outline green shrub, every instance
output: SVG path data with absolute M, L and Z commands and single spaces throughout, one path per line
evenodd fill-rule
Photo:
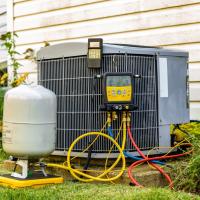
M 193 145 L 194 150 L 192 155 L 189 157 L 181 161 L 178 161 L 174 168 L 173 173 L 175 179 L 174 184 L 176 189 L 181 190 L 183 190 L 189 192 L 200 193 L 200 135 L 199 133 L 194 136 L 192 136 L 191 141 L 191 142 Z
M 185 130 L 191 134 L 194 135 L 200 135 L 200 123 L 198 122 L 193 122 L 189 123 L 181 125 L 181 129 Z

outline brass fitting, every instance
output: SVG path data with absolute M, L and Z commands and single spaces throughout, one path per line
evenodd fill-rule
M 107 118 L 108 126 L 111 126 L 111 121 L 112 123 L 111 117 L 111 113 L 109 112 L 107 112 Z
M 122 114 L 122 122 L 126 122 L 127 118 L 126 117 L 126 113 L 125 110 Z
M 115 120 L 118 118 L 117 114 L 114 110 L 112 113 L 112 119 Z
M 127 126 L 130 127 L 131 123 L 131 114 L 132 113 L 128 112 L 127 117 Z

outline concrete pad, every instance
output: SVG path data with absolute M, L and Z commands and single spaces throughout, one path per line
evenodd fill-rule
M 157 171 L 151 168 L 146 164 L 139 166 L 134 170 L 133 171 L 133 175 L 139 183 L 147 187 L 163 187 L 168 185 L 168 184 L 163 176 Z M 48 173 L 61 176 L 66 180 L 75 180 L 68 171 L 62 169 L 56 168 L 48 168 L 47 171 Z M 5 161 L 4 161 L 3 165 L 0 165 L 0 172 L 2 174 L 1 172 L 6 172 L 14 170 L 15 162 L 7 160 Z M 121 184 L 129 184 L 130 180 L 128 176 L 127 169 L 120 178 L 116 181 L 114 181 L 114 183 Z M 89 168 L 89 170 L 95 170 L 87 173 L 96 176 L 100 174 L 99 171 L 103 171 L 104 170 L 104 166 L 97 166 L 97 165 Z M 117 175 L 120 169 L 121 168 L 117 166 L 116 171 L 109 173 L 109 177 Z M 75 169 L 76 168 L 82 169 L 84 167 L 79 164 L 80 165 L 74 165 Z M 63 164 L 61 163 L 56 163 L 59 164 Z M 170 169 L 166 170 L 169 171 L 169 170 Z M 50 162 L 53 163 L 55 162 Z

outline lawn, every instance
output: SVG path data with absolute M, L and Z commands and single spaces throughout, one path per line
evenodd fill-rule
M 138 188 L 131 186 L 115 184 L 116 185 L 110 184 L 91 184 L 72 182 L 68 181 L 64 184 L 47 186 L 39 188 L 15 189 L 0 188 L 0 199 L 2 200 L 6 199 L 11 200 L 45 200 L 43 199 L 50 200 L 62 200 L 66 199 L 73 200 L 88 200 L 92 199 L 99 200 L 105 200 L 109 199 L 116 200 L 123 200 L 121 199 L 128 200 L 174 200 L 172 199 L 181 200 L 196 200 L 200 199 L 200 197 L 193 195 L 181 192 L 177 192 L 166 189 L 153 188 L 149 189 L 145 188 L 145 189 Z

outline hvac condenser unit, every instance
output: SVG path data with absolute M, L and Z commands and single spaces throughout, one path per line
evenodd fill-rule
M 97 75 L 101 75 L 107 72 L 128 72 L 141 75 L 141 79 L 135 79 L 133 84 L 134 104 L 138 106 L 137 110 L 132 111 L 132 131 L 137 143 L 144 153 L 155 147 L 170 146 L 170 124 L 177 124 L 184 123 L 189 121 L 188 82 L 187 72 L 188 70 L 188 53 L 157 48 L 118 44 L 103 44 L 103 48 L 101 64 L 101 68 L 88 68 L 88 62 L 87 58 L 88 48 L 88 43 L 65 43 L 43 48 L 39 51 L 37 56 L 38 64 L 38 80 L 39 84 L 55 92 L 57 96 L 57 138 L 55 155 L 65 155 L 71 143 L 81 134 L 92 131 L 99 131 L 103 125 L 106 119 L 106 112 L 99 110 L 102 103 L 102 86 L 101 79 L 93 79 Z M 101 138 L 93 145 L 93 156 L 97 158 L 105 157 L 112 144 Z M 73 151 L 75 155 L 86 147 L 92 138 L 88 138 L 75 146 Z M 126 146 L 126 150 L 135 154 L 135 150 L 128 139 Z M 119 118 L 114 124 L 113 131 L 115 136 L 121 123 Z M 163 153 L 169 150 L 161 148 L 153 153 Z M 116 157 L 117 149 L 112 150 L 112 156 Z M 80 156 L 87 156 L 87 152 L 84 154 Z

